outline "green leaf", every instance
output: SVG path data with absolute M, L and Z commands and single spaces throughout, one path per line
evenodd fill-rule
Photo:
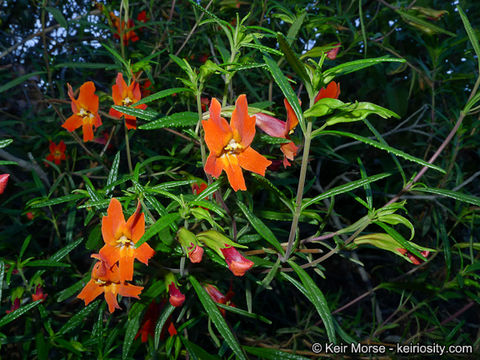
M 461 7 L 457 5 L 457 8 L 459 12 L 461 18 L 470 41 L 473 47 L 477 57 L 477 61 L 479 70 L 480 72 L 480 46 L 479 41 L 466 15 Z
M 43 300 L 38 300 L 36 301 L 28 304 L 15 310 L 12 312 L 6 315 L 2 318 L 0 320 L 0 328 L 5 325 L 13 321 L 21 316 L 33 308 L 39 305 L 42 301 Z
M 175 307 L 168 303 L 166 307 L 164 309 L 162 314 L 158 320 L 155 327 L 154 338 L 154 346 L 157 351 L 160 343 L 160 337 L 162 330 L 168 319 L 174 311 Z
M 25 264 L 25 266 L 36 267 L 70 267 L 70 264 L 62 263 L 56 261 L 48 260 L 33 260 L 35 261 L 31 261 Z
M 327 191 L 313 198 L 309 199 L 305 199 L 305 201 L 302 205 L 302 210 L 306 209 L 307 207 L 324 199 L 341 194 L 348 192 L 371 183 L 382 179 L 392 175 L 389 173 L 382 173 L 375 175 L 371 176 L 342 185 L 338 186 Z
M 235 354 L 237 359 L 246 360 L 246 358 L 240 346 L 220 312 L 215 304 L 206 291 L 194 277 L 190 274 L 189 280 L 197 294 L 198 297 L 209 317 L 226 342 Z
M 429 34 L 442 33 L 454 37 L 457 35 L 440 27 L 432 24 L 432 23 L 410 14 L 407 12 L 397 9 L 394 10 L 409 24 Z
M 266 143 L 269 144 L 277 145 L 284 144 L 291 142 L 291 140 L 285 138 L 277 137 L 270 136 L 266 134 L 262 134 L 259 136 L 261 141 Z
M 82 242 L 84 240 L 81 238 L 76 241 L 72 243 L 69 244 L 63 248 L 59 250 L 53 255 L 51 256 L 50 260 L 53 261 L 58 261 L 62 259 L 68 254 Z
M 45 71 L 38 71 L 21 76 L 17 77 L 13 80 L 1 86 L 0 87 L 0 93 L 4 92 L 15 86 L 16 86 L 31 78 L 31 77 L 39 75 L 45 73 Z M 5 140 L 3 141 L 7 141 L 9 140 Z
M 74 284 L 58 293 L 57 302 L 61 302 L 65 300 L 73 295 L 78 292 L 84 287 L 85 283 L 84 279 L 78 281 Z
M 156 119 L 160 116 L 159 115 L 156 111 L 138 109 L 130 106 L 123 106 L 113 105 L 112 108 L 124 114 L 130 115 L 133 116 L 149 121 Z
M 375 141 L 368 138 L 363 137 L 359 135 L 347 132 L 331 130 L 323 130 L 322 132 L 315 134 L 315 136 L 322 135 L 333 135 L 344 136 L 352 138 L 356 140 L 367 144 L 374 147 L 394 154 L 405 159 L 438 171 L 445 174 L 445 170 L 444 170 L 438 166 L 429 163 L 423 160 L 408 154 L 402 151 L 380 143 Z
M 296 95 L 287 79 L 282 72 L 279 67 L 277 63 L 271 58 L 264 55 L 263 58 L 272 76 L 276 83 L 279 87 L 287 100 L 292 107 L 297 117 L 302 130 L 305 134 L 306 128 L 302 110 L 300 104 Z
M 133 104 L 130 106 L 134 107 L 138 105 L 144 104 L 169 96 L 173 94 L 180 93 L 186 91 L 190 91 L 190 89 L 186 88 L 173 88 L 169 89 L 163 90 L 149 96 L 148 96 Z
M 257 356 L 258 359 L 277 360 L 275 359 L 283 360 L 308 360 L 308 358 L 298 355 L 282 351 L 277 349 L 267 348 L 259 348 L 247 346 L 242 346 L 246 351 L 251 354 Z
M 412 240 L 415 234 L 414 226 L 413 225 L 409 220 L 402 216 L 397 214 L 388 214 L 386 215 L 380 215 L 378 218 L 379 221 L 392 225 L 402 224 L 410 229 L 411 233 L 409 241 L 410 240 Z
M 112 54 L 114 58 L 116 58 L 120 63 L 124 65 L 125 69 L 127 70 L 130 68 L 129 65 L 117 51 L 110 47 L 105 44 L 101 44 L 106 50 Z
M 65 18 L 62 13 L 58 8 L 51 7 L 47 7 L 45 8 L 49 13 L 53 14 L 52 15 L 55 19 L 63 28 L 67 28 L 68 26 L 68 24 Z
M 245 47 L 254 48 L 263 52 L 266 52 L 271 53 L 275 55 L 282 56 L 283 54 L 282 52 L 275 49 L 271 48 L 267 46 L 262 45 L 253 43 L 243 43 L 242 46 Z
M 182 180 L 178 181 L 175 181 L 165 182 L 158 185 L 156 185 L 149 189 L 156 190 L 165 190 L 182 186 L 189 185 L 190 185 L 197 182 L 197 180 Z
M 405 62 L 405 59 L 400 59 L 385 57 L 378 57 L 380 58 L 375 58 L 358 60 L 347 62 L 329 69 L 325 70 L 323 74 L 324 79 L 323 83 L 328 84 L 332 80 L 337 77 L 343 75 L 358 71 L 365 68 L 384 62 Z
M 68 195 L 53 199 L 48 200 L 36 200 L 30 203 L 30 207 L 33 208 L 38 208 L 50 206 L 72 201 L 75 201 L 85 197 L 84 195 L 78 194 L 70 194 L 72 195 Z
M 95 310 L 100 302 L 100 300 L 95 300 L 95 301 L 91 303 L 71 317 L 60 329 L 56 334 L 62 336 L 75 329 L 84 322 L 84 318 L 88 316 L 93 310 Z
M 136 248 L 140 247 L 141 245 L 152 237 L 178 219 L 181 216 L 177 213 L 172 213 L 164 216 L 163 216 L 158 220 L 146 231 L 142 237 L 136 244 Z
M 125 338 L 124 338 L 122 350 L 122 359 L 128 359 L 128 354 L 133 343 L 136 335 L 140 326 L 140 318 L 143 312 L 139 311 L 129 318 L 126 324 Z
M 469 195 L 454 191 L 445 189 L 427 188 L 415 187 L 414 191 L 424 192 L 438 195 L 451 198 L 467 203 L 478 206 L 480 206 L 480 198 L 475 196 Z
M 294 22 L 292 24 L 287 34 L 286 39 L 287 42 L 289 46 L 291 46 L 302 26 L 307 13 L 306 11 L 302 11 L 296 18 Z
M 288 260 L 288 263 L 297 274 L 301 281 L 303 285 L 305 290 L 305 294 L 307 297 L 315 307 L 322 320 L 327 332 L 327 335 L 330 342 L 336 343 L 335 328 L 333 323 L 333 319 L 327 302 L 322 292 L 308 274 L 301 267 L 291 260 Z
M 12 143 L 13 141 L 13 139 L 6 139 L 4 140 L 0 140 L 0 149 L 6 147 Z
M 14 161 L 10 161 L 0 160 L 0 165 L 4 166 L 5 165 L 18 165 L 18 163 Z
M 247 219 L 258 233 L 279 252 L 283 255 L 284 251 L 280 243 L 275 236 L 271 230 L 257 217 L 253 214 L 243 202 L 237 200 L 237 205 L 241 210 L 244 214 Z
M 149 130 L 162 128 L 169 127 L 167 128 L 176 127 L 184 127 L 193 126 L 197 124 L 198 120 L 198 114 L 193 112 L 179 112 L 181 113 L 176 113 L 150 122 L 139 126 L 139 129 L 145 130 Z
M 186 339 L 182 336 L 180 336 L 180 338 L 186 349 L 188 353 L 190 359 L 195 360 L 220 360 L 220 357 L 216 356 L 217 355 L 212 355 L 207 352 L 202 348 Z
M 307 73 L 305 69 L 305 65 L 301 62 L 297 56 L 293 51 L 289 43 L 282 33 L 277 33 L 277 39 L 279 43 L 280 48 L 284 54 L 285 58 L 290 65 L 294 71 L 303 81 L 307 86 L 311 87 L 311 80 Z
M 53 66 L 54 69 L 73 68 L 77 68 L 98 69 L 109 70 L 118 69 L 122 69 L 117 64 L 105 63 L 89 63 L 77 62 L 79 63 L 73 62 L 66 62 L 58 64 L 57 64 Z
M 120 151 L 118 151 L 113 161 L 112 166 L 108 175 L 106 187 L 107 188 L 106 193 L 107 196 L 113 189 L 114 188 L 109 186 L 116 181 L 118 176 L 118 172 L 120 161 Z
M 257 319 L 270 325 L 272 324 L 272 321 L 260 315 L 248 312 L 248 311 L 235 307 L 234 307 L 219 303 L 217 303 L 217 306 L 221 308 L 236 314 L 251 318 Z

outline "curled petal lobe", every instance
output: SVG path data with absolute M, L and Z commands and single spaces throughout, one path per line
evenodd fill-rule
M 113 284 L 109 286 L 110 289 L 105 289 L 105 299 L 108 305 L 109 312 L 112 313 L 117 309 L 121 309 L 117 301 L 117 296 L 116 292 L 113 292 L 117 289 L 111 289 L 113 287 L 117 287 L 115 286 L 117 285 Z
M 136 249 L 135 253 L 136 259 L 145 264 L 146 265 L 148 265 L 148 261 L 155 253 L 155 252 L 147 243 L 143 243 L 141 246 Z
M 197 245 L 195 245 L 188 255 L 189 258 L 192 263 L 200 263 L 202 260 L 203 255 L 204 251 L 203 248 Z
M 181 306 L 184 303 L 185 299 L 185 295 L 180 292 L 180 291 L 175 284 L 176 283 L 170 283 L 169 288 L 169 294 L 170 296 L 169 301 L 172 306 L 177 307 Z
M 220 249 L 224 256 L 226 261 L 229 268 L 235 276 L 242 276 L 255 264 L 251 260 L 247 259 L 241 255 L 235 247 L 228 247 Z
M 249 116 L 248 111 L 248 105 L 246 95 L 242 93 L 238 98 L 235 105 L 235 109 L 233 111 L 231 121 L 231 127 L 233 131 L 233 136 L 236 142 L 240 143 L 244 147 L 248 147 L 251 143 L 255 135 L 255 124 L 256 120 L 255 116 Z
M 298 119 L 293 109 L 287 100 L 288 99 L 284 99 L 284 104 L 287 111 L 287 119 L 285 131 L 285 136 L 288 136 L 291 130 L 292 131 L 298 124 Z
M 322 88 L 318 93 L 314 100 L 315 103 L 319 100 L 323 98 L 327 98 L 338 99 L 338 98 L 340 94 L 340 84 L 337 84 L 335 81 L 331 81 L 327 86 L 326 88 Z
M 280 148 L 281 150 L 284 154 L 285 158 L 290 159 L 288 160 L 293 160 L 296 155 L 298 150 L 298 146 L 297 146 L 292 142 L 288 142 L 290 143 L 282 144 Z
M 126 283 L 124 283 L 119 285 L 118 289 L 118 293 L 123 296 L 126 297 L 133 297 L 139 299 L 140 294 L 143 289 L 143 287 L 133 285 Z

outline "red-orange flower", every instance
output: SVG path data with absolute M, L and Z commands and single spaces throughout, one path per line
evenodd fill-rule
M 327 53 L 327 58 L 331 60 L 335 60 L 339 51 L 341 44 L 342 43 L 338 43 L 334 45 L 335 47 L 329 51 Z
M 95 95 L 95 86 L 93 82 L 89 81 L 84 83 L 80 88 L 78 99 L 74 98 L 72 87 L 68 83 L 68 94 L 72 102 L 71 107 L 73 115 L 66 120 L 62 127 L 71 132 L 82 126 L 83 134 L 83 141 L 85 142 L 93 140 L 93 127 L 98 127 L 102 125 L 101 119 L 98 114 L 99 100 L 97 95 Z
M 7 186 L 10 175 L 11 174 L 0 174 L 0 194 L 2 194 L 5 190 L 6 186 Z
M 419 265 L 425 261 L 407 250 L 403 248 L 398 248 L 397 251 L 401 254 L 406 256 L 410 261 L 412 263 L 415 265 Z M 429 255 L 430 251 L 426 250 L 427 251 L 420 251 L 421 255 L 425 257 L 426 257 Z
M 284 104 L 287 111 L 287 121 L 285 122 L 263 113 L 259 113 L 255 114 L 256 120 L 256 125 L 266 133 L 271 136 L 278 137 L 290 140 L 290 136 L 293 132 L 294 128 L 298 125 L 298 119 L 296 115 L 288 101 L 284 98 Z M 298 147 L 291 141 L 281 145 L 280 148 L 284 155 L 283 164 L 285 168 L 291 165 L 288 160 L 293 160 L 297 153 Z
M 148 307 L 143 319 L 143 322 L 135 337 L 136 340 L 140 335 L 142 343 L 147 342 L 149 336 L 154 337 L 155 333 L 156 324 L 161 313 L 161 309 L 165 306 L 166 300 L 164 299 L 160 304 L 153 300 Z M 160 334 L 160 339 L 163 339 L 165 336 L 165 330 L 168 330 L 170 337 L 171 337 L 177 334 L 177 332 L 173 323 L 171 320 L 171 316 L 169 316 Z
M 116 31 L 113 36 L 117 39 L 120 39 L 120 35 L 123 30 L 123 41 L 124 45 L 128 45 L 129 41 L 134 42 L 140 40 L 135 31 L 129 29 L 134 27 L 134 23 L 132 19 L 129 19 L 125 27 L 125 21 L 119 19 L 113 12 L 110 12 L 110 16 L 112 20 L 113 26 L 115 27 Z
M 225 248 L 220 249 L 225 258 L 228 266 L 232 273 L 236 276 L 243 276 L 254 264 L 252 261 L 246 258 L 238 252 L 237 248 L 225 244 Z
M 112 86 L 112 96 L 115 105 L 126 106 L 130 107 L 133 104 L 137 102 L 141 99 L 141 94 L 140 87 L 138 83 L 134 81 L 128 86 L 127 85 L 123 78 L 123 73 L 118 73 L 116 80 L 116 84 Z M 112 108 L 110 108 L 109 115 L 119 118 L 122 116 L 124 116 L 126 123 L 127 129 L 136 129 L 136 117 L 131 115 L 124 114 Z M 134 108 L 144 110 L 148 106 L 145 104 L 140 104 L 142 105 L 134 106 Z
M 40 284 L 36 286 L 36 290 L 34 294 L 32 294 L 32 299 L 33 301 L 42 300 L 42 301 L 46 299 L 48 295 L 49 294 L 44 293 L 43 290 L 42 286 Z
M 231 298 L 233 297 L 234 293 L 233 291 L 229 290 L 226 295 L 225 295 L 219 291 L 219 289 L 215 286 L 211 284 L 208 284 L 204 286 L 204 287 L 207 292 L 214 302 L 221 304 L 227 305 L 228 306 L 235 307 L 235 303 L 231 302 Z M 226 310 L 222 308 L 218 308 L 221 313 L 223 317 L 225 317 L 226 311 Z
M 243 176 L 242 169 L 254 172 L 264 176 L 266 168 L 272 163 L 250 147 L 255 134 L 255 117 L 248 114 L 248 107 L 247 100 L 245 95 L 240 95 L 236 102 L 236 106 L 233 112 L 230 124 L 220 116 L 221 106 L 219 102 L 214 98 L 211 103 L 210 110 L 210 118 L 202 123 L 205 133 L 205 141 L 210 151 L 210 154 L 205 165 L 205 172 L 218 178 L 224 169 L 229 181 L 234 191 L 241 190 L 246 190 L 245 180 Z
M 59 165 L 61 161 L 61 160 L 65 160 L 66 158 L 65 154 L 66 146 L 63 140 L 62 139 L 58 145 L 51 141 L 49 146 L 50 154 L 47 155 L 46 160 L 53 162 L 57 165 Z
M 328 84 L 326 88 L 323 88 L 319 91 L 314 100 L 315 103 L 321 99 L 323 98 L 327 98 L 338 99 L 338 98 L 340 94 L 340 84 L 338 84 L 334 81 L 333 81 Z
M 169 296 L 169 301 L 172 306 L 177 307 L 181 306 L 184 302 L 186 298 L 184 294 L 180 292 L 180 291 L 177 286 L 174 282 L 171 282 L 168 287 Z
M 87 305 L 103 292 L 111 314 L 116 309 L 120 309 L 117 300 L 117 293 L 125 297 L 134 297 L 138 299 L 143 287 L 141 287 L 129 284 L 121 280 L 120 272 L 117 264 L 110 267 L 101 255 L 95 254 L 91 256 L 99 260 L 94 266 L 92 270 L 91 279 L 77 296 L 77 298 L 83 299 L 86 305 Z
M 145 232 L 145 223 L 144 214 L 140 212 L 141 208 L 139 203 L 135 213 L 125 222 L 121 204 L 117 199 L 112 198 L 107 211 L 107 215 L 102 218 L 102 233 L 105 244 L 100 251 L 100 254 L 110 266 L 118 261 L 120 278 L 123 281 L 133 280 L 133 268 L 134 258 L 147 265 L 148 265 L 148 260 L 153 256 L 155 252 L 146 242 L 136 249 L 135 245 Z

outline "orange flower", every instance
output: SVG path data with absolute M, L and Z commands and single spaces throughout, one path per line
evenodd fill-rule
M 102 125 L 101 119 L 98 114 L 99 100 L 97 95 L 95 95 L 95 86 L 93 82 L 89 81 L 84 83 L 80 88 L 78 99 L 74 98 L 72 87 L 68 83 L 68 94 L 72 102 L 71 105 L 73 115 L 66 120 L 62 127 L 71 132 L 82 126 L 83 132 L 83 141 L 85 142 L 93 140 L 93 127 L 98 127 Z
M 112 95 L 115 105 L 126 106 L 130 106 L 137 102 L 141 99 L 141 94 L 140 87 L 138 83 L 134 81 L 127 87 L 127 85 L 123 78 L 123 73 L 118 73 L 116 80 L 116 84 L 112 88 Z M 109 115 L 119 118 L 122 116 L 124 116 L 126 123 L 127 129 L 136 129 L 136 117 L 131 115 L 124 114 L 112 108 L 110 108 Z M 147 106 L 146 104 L 142 104 L 133 108 L 145 110 Z
M 42 301 L 46 299 L 48 295 L 49 294 L 44 293 L 43 290 L 42 286 L 40 284 L 36 286 L 36 290 L 34 294 L 32 294 L 32 301 L 42 300 Z
M 128 45 L 129 41 L 134 42 L 140 40 L 135 31 L 129 29 L 134 27 L 134 23 L 133 20 L 129 19 L 125 27 L 125 21 L 119 19 L 113 12 L 110 12 L 110 16 L 112 20 L 113 26 L 115 27 L 116 31 L 113 36 L 117 39 L 120 39 L 120 35 L 123 30 L 123 41 L 124 45 Z
M 66 146 L 63 140 L 57 145 L 51 141 L 49 147 L 50 153 L 51 154 L 47 155 L 46 160 L 53 162 L 57 165 L 59 165 L 61 161 L 61 160 L 65 160 L 66 158 L 65 154 Z
M 92 270 L 91 279 L 77 296 L 77 298 L 83 299 L 86 306 L 103 292 L 110 312 L 113 313 L 115 309 L 120 309 L 117 300 L 117 293 L 125 297 L 134 297 L 138 299 L 143 287 L 133 285 L 123 282 L 121 279 L 119 268 L 116 264 L 110 267 L 102 256 L 95 253 L 92 257 L 101 260 L 95 264 Z
M 145 232 L 145 223 L 144 214 L 140 212 L 141 208 L 139 203 L 135 213 L 125 222 L 121 204 L 117 199 L 112 198 L 107 211 L 107 215 L 102 218 L 102 233 L 105 244 L 100 251 L 100 254 L 109 265 L 119 262 L 119 272 L 121 281 L 133 280 L 133 268 L 134 258 L 147 265 L 149 260 L 154 255 L 155 251 L 146 243 L 135 249 L 135 245 Z
M 227 305 L 227 306 L 236 307 L 234 303 L 230 301 L 233 296 L 234 296 L 234 292 L 230 289 L 227 293 L 226 295 L 225 295 L 219 291 L 219 289 L 215 286 L 211 284 L 206 284 L 204 287 L 207 292 L 213 301 L 217 303 Z M 220 311 L 223 317 L 225 317 L 226 311 L 225 309 L 219 307 L 219 311 Z
M 232 114 L 230 125 L 220 116 L 221 106 L 219 102 L 213 97 L 210 108 L 210 118 L 202 123 L 205 133 L 205 141 L 210 151 L 210 154 L 205 165 L 205 172 L 218 178 L 224 169 L 229 181 L 234 191 L 241 190 L 246 190 L 245 182 L 242 171 L 242 168 L 259 174 L 264 176 L 266 168 L 272 163 L 266 158 L 250 147 L 255 134 L 255 117 L 248 114 L 248 106 L 245 94 L 239 96 L 236 102 L 236 106 Z
M 338 98 L 340 94 L 340 84 L 338 84 L 334 81 L 333 81 L 328 84 L 326 88 L 322 88 L 315 97 L 314 102 L 315 103 L 321 99 L 324 98 L 329 98 L 338 99 Z
M 298 125 L 298 119 L 293 109 L 286 99 L 284 99 L 284 104 L 287 111 L 287 121 L 285 122 L 271 116 L 261 113 L 255 114 L 256 120 L 256 125 L 266 133 L 271 136 L 278 137 L 290 140 L 290 136 L 293 132 L 294 128 Z M 293 160 L 297 153 L 298 148 L 292 141 L 279 146 L 284 155 L 283 164 L 285 168 L 291 165 L 288 159 Z
M 0 194 L 2 194 L 4 192 L 8 182 L 10 175 L 11 174 L 0 174 Z

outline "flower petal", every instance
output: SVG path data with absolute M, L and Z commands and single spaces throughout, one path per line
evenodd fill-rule
M 64 128 L 70 132 L 72 132 L 81 126 L 82 126 L 83 122 L 83 119 L 79 116 L 75 114 L 74 114 L 67 119 L 64 124 L 60 125 Z
M 88 81 L 83 84 L 80 88 L 80 92 L 77 102 L 86 107 L 90 112 L 94 113 L 98 112 L 99 103 L 99 99 L 97 95 L 95 95 L 95 86 L 92 81 Z
M 119 249 L 114 246 L 111 246 L 110 244 L 106 244 L 100 249 L 99 253 L 101 257 L 102 256 L 108 264 L 115 264 L 120 258 L 120 254 Z
M 287 111 L 287 119 L 285 131 L 285 136 L 288 136 L 290 131 L 294 129 L 298 124 L 298 119 L 293 109 L 289 103 L 287 99 L 284 99 L 284 104 Z
M 120 278 L 121 281 L 129 281 L 133 279 L 134 265 L 134 256 L 130 256 L 126 254 L 121 254 L 124 256 L 121 256 L 119 260 Z
M 93 140 L 94 137 L 92 124 L 86 123 L 84 123 L 82 127 L 83 133 L 83 141 L 86 142 Z
M 145 243 L 135 250 L 135 258 L 146 265 L 148 265 L 148 261 L 155 253 L 155 251 L 146 243 Z
M 259 174 L 263 176 L 265 175 L 265 170 L 272 162 L 268 160 L 262 155 L 250 147 L 248 147 L 242 152 L 237 156 L 239 166 L 244 169 Z
M 292 142 L 288 142 L 290 143 L 282 144 L 280 147 L 281 151 L 284 153 L 285 157 L 289 159 L 289 160 L 293 160 L 298 150 L 298 146 L 297 146 Z
M 314 103 L 323 98 L 329 98 L 338 99 L 338 98 L 340 94 L 340 84 L 338 84 L 334 81 L 331 81 L 327 86 L 326 88 L 322 88 L 318 93 L 314 100 Z
M 121 295 L 125 297 L 133 297 L 139 299 L 140 294 L 143 289 L 143 287 L 133 285 L 126 283 L 119 285 L 118 292 Z
M 260 113 L 255 114 L 256 121 L 256 125 L 263 131 L 269 135 L 275 137 L 285 137 L 286 130 L 286 123 L 276 118 L 266 114 Z
M 122 207 L 120 203 L 116 198 L 112 198 L 110 202 L 109 206 L 107 210 L 107 216 L 111 219 L 111 223 L 113 234 L 116 234 L 119 228 L 125 224 L 125 219 L 123 213 Z
M 246 190 L 246 186 L 241 167 L 240 167 L 238 159 L 236 155 L 225 154 L 217 160 L 222 163 L 223 168 L 227 174 L 228 179 L 234 191 L 242 190 Z
M 66 145 L 62 139 L 57 147 L 60 152 L 64 153 L 66 149 Z
M 256 116 L 249 116 L 248 111 L 248 105 L 246 96 L 247 95 L 243 94 L 238 97 L 233 111 L 230 125 L 233 131 L 234 138 L 236 142 L 240 143 L 244 148 L 250 145 L 255 135 L 255 130 Z
M 111 313 L 112 313 L 117 309 L 121 309 L 121 308 L 118 304 L 117 299 L 117 295 L 115 289 L 112 287 L 117 285 L 111 285 L 109 286 L 105 286 L 105 299 L 108 305 L 109 311 Z
M 103 292 L 103 291 L 102 287 L 95 283 L 95 282 L 92 278 L 77 296 L 77 298 L 84 300 L 85 304 L 85 306 L 87 305 Z
M 211 175 L 217 178 L 219 177 L 223 169 L 223 164 L 217 157 L 214 153 L 211 153 L 207 159 L 204 169 L 206 173 Z

